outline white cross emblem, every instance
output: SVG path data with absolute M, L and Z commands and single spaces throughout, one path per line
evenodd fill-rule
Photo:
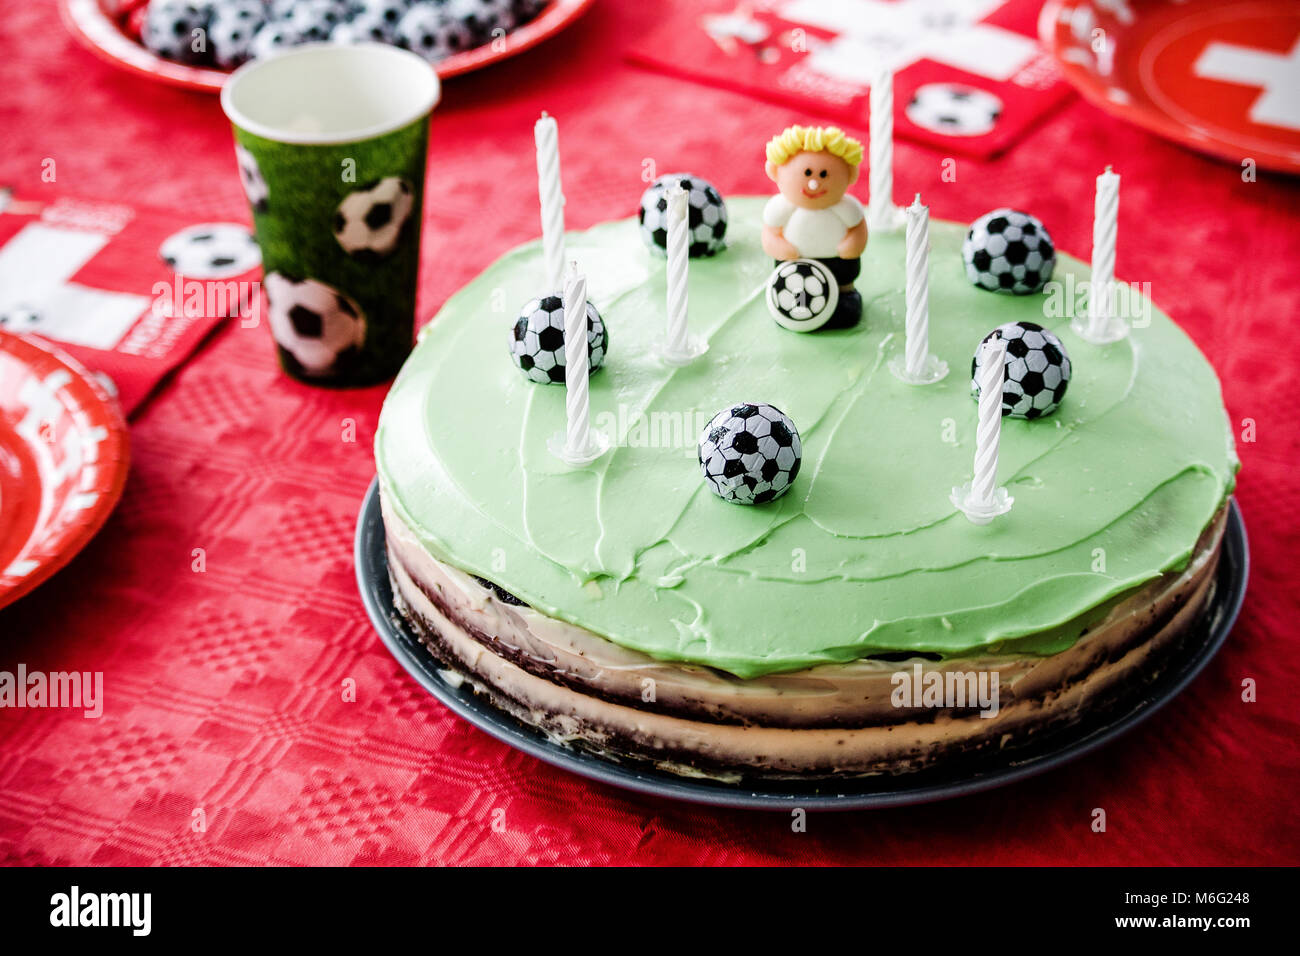
M 13 311 L 35 313 L 30 329 L 62 342 L 107 350 L 113 348 L 149 305 L 149 297 L 88 287 L 71 281 L 72 277 L 103 248 L 109 238 L 101 233 L 29 222 L 0 249 L 0 316 Z
M 1260 87 L 1262 92 L 1252 105 L 1248 114 L 1252 122 L 1295 130 L 1300 129 L 1300 42 L 1297 42 L 1287 54 L 1223 43 L 1209 43 L 1192 68 L 1196 76 L 1230 83 Z
M 1007 81 L 1038 54 L 1033 40 L 1018 33 L 978 21 L 1003 5 L 1003 0 L 792 0 L 776 11 L 783 19 L 836 32 L 837 38 L 812 48 L 806 63 L 816 72 L 841 80 L 867 85 L 883 70 L 896 73 L 917 61 L 928 59 L 997 81 Z

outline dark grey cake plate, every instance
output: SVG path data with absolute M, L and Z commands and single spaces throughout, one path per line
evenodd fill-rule
M 394 608 L 376 478 L 368 490 L 359 517 L 355 541 L 355 559 L 359 589 L 368 614 L 386 647 L 415 680 L 456 714 L 500 740 L 547 763 L 609 785 L 668 798 L 734 808 L 780 810 L 855 810 L 923 803 L 984 791 L 1044 772 L 1097 749 L 1146 720 L 1188 686 L 1221 647 L 1235 621 L 1244 598 L 1248 573 L 1248 548 L 1244 525 L 1235 500 L 1231 502 L 1211 609 L 1168 668 L 1142 694 L 1122 707 L 1008 755 L 997 753 L 909 774 L 814 782 L 750 780 L 733 784 L 706 779 L 686 778 L 639 763 L 621 763 L 589 751 L 554 742 L 477 695 L 468 682 L 451 683 L 442 676 L 443 667 L 421 644 L 417 635 Z

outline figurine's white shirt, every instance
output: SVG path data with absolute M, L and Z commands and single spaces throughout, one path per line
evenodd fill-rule
M 863 220 L 863 206 L 857 199 L 849 195 L 833 206 L 818 211 L 795 206 L 779 194 L 772 197 L 763 209 L 763 224 L 781 229 L 784 237 L 798 249 L 802 258 L 837 258 L 839 244 L 844 238 L 847 231 Z

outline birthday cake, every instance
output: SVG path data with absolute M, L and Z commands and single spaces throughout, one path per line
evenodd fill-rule
M 562 449 L 573 392 L 521 359 L 519 344 L 534 315 L 561 308 L 543 242 L 514 249 L 450 299 L 425 332 L 387 397 L 375 443 L 394 599 L 448 676 L 559 741 L 686 774 L 827 776 L 916 770 L 941 760 L 1020 748 L 1136 693 L 1162 670 L 1203 616 L 1212 592 L 1227 504 L 1238 464 L 1215 372 L 1185 334 L 1145 298 L 1125 290 L 1128 335 L 1104 345 L 1081 338 L 1062 290 L 1089 279 L 1087 266 L 1054 250 L 1053 284 L 1021 296 L 990 291 L 971 270 L 973 227 L 928 222 L 928 368 L 947 364 L 948 375 L 908 381 L 910 249 L 904 232 L 872 232 L 845 290 L 860 296 L 860 318 L 845 319 L 834 288 L 845 269 L 806 267 L 800 305 L 833 318 L 812 335 L 790 331 L 801 318 L 779 301 L 793 279 L 789 261 L 775 271 L 770 238 L 784 212 L 764 197 L 726 199 L 724 243 L 704 236 L 689 263 L 690 354 L 665 357 L 665 314 L 674 261 L 644 215 L 565 235 L 566 253 L 586 274 L 585 294 L 602 327 L 589 324 L 591 370 L 583 407 L 603 443 L 589 462 L 566 461 Z M 997 502 L 986 515 L 966 506 L 987 461 L 991 427 Z M 986 409 L 971 395 L 993 361 L 1007 390 Z M 855 228 L 853 209 L 837 211 L 847 237 Z M 551 343 L 551 365 L 563 362 L 564 341 Z M 1036 366 L 1019 335 L 1051 362 Z M 1032 390 L 1026 375 L 1056 377 Z

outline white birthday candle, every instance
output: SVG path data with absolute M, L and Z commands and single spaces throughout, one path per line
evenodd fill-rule
M 990 340 L 984 347 L 982 362 L 978 378 L 980 392 L 978 402 L 978 421 L 976 437 L 975 472 L 971 487 L 971 503 L 981 507 L 990 506 L 994 503 L 1002 413 L 1002 401 L 1006 348 L 1006 343 L 999 338 Z
M 1091 293 L 1089 297 L 1089 313 L 1088 332 L 1092 338 L 1102 338 L 1114 320 L 1113 286 L 1116 254 L 1118 201 L 1120 178 L 1109 166 L 1096 180 L 1092 261 Z
M 906 253 L 906 339 L 905 360 L 908 374 L 914 378 L 922 377 L 928 355 L 928 221 L 928 207 L 921 205 L 919 192 L 912 205 L 907 208 Z
M 567 425 L 565 451 L 569 457 L 577 459 L 587 454 L 591 444 L 589 425 L 589 367 L 587 321 L 587 297 L 585 276 L 577 272 L 577 263 L 573 262 L 564 288 L 566 405 Z
M 892 72 L 883 69 L 870 86 L 869 102 L 870 116 L 869 184 L 870 192 L 868 212 L 869 224 L 874 228 L 885 228 L 893 213 L 893 115 L 894 111 L 893 78 Z
M 559 291 L 563 284 L 565 250 L 564 233 L 564 199 L 561 183 L 558 147 L 558 127 L 554 118 L 544 112 L 535 125 L 535 137 L 544 257 L 547 275 L 548 290 Z
M 673 353 L 683 353 L 687 347 L 688 288 L 687 281 L 689 259 L 688 248 L 688 195 L 686 190 L 678 182 L 667 190 L 667 311 L 668 317 L 666 338 L 668 350 Z

